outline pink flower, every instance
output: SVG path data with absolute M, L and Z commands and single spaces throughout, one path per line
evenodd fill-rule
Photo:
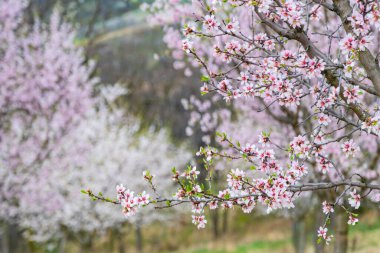
M 139 206 L 141 206 L 149 204 L 149 194 L 146 194 L 146 193 L 144 190 L 137 199 L 137 204 L 138 202 Z
M 249 156 L 257 157 L 259 152 L 255 145 L 247 144 L 246 145 L 243 149 L 243 153 L 247 154 Z
M 263 147 L 268 147 L 270 146 L 270 142 L 269 135 L 263 132 L 259 135 L 259 141 L 257 141 L 261 144 L 262 144 Z
M 205 228 L 206 223 L 207 225 L 207 220 L 206 220 L 204 215 L 198 215 L 200 216 L 194 215 L 192 215 L 192 223 L 196 225 L 198 229 Z
M 246 84 L 248 83 L 249 79 L 249 75 L 245 72 L 241 72 L 240 75 L 241 84 L 245 85 Z
M 193 185 L 193 191 L 198 193 L 201 192 L 202 192 L 202 190 L 200 186 L 199 185 L 195 185 L 194 187 Z
M 226 79 L 222 80 L 221 82 L 219 82 L 218 86 L 219 90 L 223 92 L 224 93 L 225 93 L 233 87 L 230 85 L 230 81 Z
M 354 189 L 354 190 L 350 192 L 350 196 L 351 196 L 348 200 L 350 205 L 354 208 L 357 209 L 360 207 L 361 196 L 360 195 L 356 193 L 356 189 Z
M 326 244 L 328 245 L 331 240 L 333 237 L 333 235 L 328 236 L 327 234 L 328 230 L 326 227 L 320 227 L 318 230 L 318 234 L 317 236 L 325 240 Z
M 327 126 L 331 121 L 331 120 L 328 116 L 324 114 L 320 114 L 320 116 L 318 118 L 318 123 L 322 125 Z
M 235 190 L 239 190 L 242 188 L 243 182 L 242 180 L 245 178 L 245 172 L 241 170 L 237 169 L 235 170 L 231 170 L 231 171 L 227 176 L 227 182 L 229 187 Z
M 116 188 L 118 194 L 121 194 L 125 192 L 126 190 L 126 188 L 122 185 L 124 184 L 119 184 L 121 185 L 117 185 Z
M 296 58 L 294 53 L 292 51 L 288 50 L 285 50 L 281 52 L 281 59 L 285 62 L 287 62 L 291 60 L 295 60 L 295 58 Z
M 190 53 L 190 52 L 192 48 L 192 42 L 186 39 L 187 40 L 183 40 L 182 43 L 182 48 L 186 53 Z
M 345 38 L 339 43 L 341 49 L 343 53 L 343 54 L 347 54 L 351 52 L 352 52 L 357 49 L 358 45 L 358 43 L 355 38 L 354 38 L 352 34 L 347 34 Z
M 215 16 L 213 15 L 206 15 L 204 18 L 204 23 L 203 21 L 205 28 L 206 26 L 207 30 L 214 30 L 218 28 L 219 24 L 216 20 Z
M 310 145 L 309 141 L 307 140 L 305 136 L 298 135 L 300 136 L 295 137 L 291 143 L 290 142 L 290 146 L 295 154 L 300 156 L 301 158 L 307 156 L 311 146 Z
M 230 32 L 234 32 L 238 30 L 239 28 L 239 23 L 236 18 L 233 18 L 228 24 L 227 22 L 226 29 L 226 30 Z
M 208 203 L 210 210 L 213 210 L 218 208 L 218 202 L 215 200 L 212 201 Z
M 204 212 L 204 204 L 199 202 L 192 202 L 192 213 L 200 214 Z
M 351 140 L 344 142 L 341 146 L 342 149 L 346 156 L 347 157 L 351 156 L 354 157 L 355 157 L 355 153 L 356 153 L 361 150 L 360 149 L 353 141 L 351 138 Z
M 319 227 L 318 232 L 318 237 L 321 237 L 325 239 L 327 236 L 328 229 L 324 227 Z
M 330 204 L 325 201 L 322 203 L 323 211 L 324 212 L 322 213 L 327 214 L 334 212 L 334 210 L 333 205 Z
M 358 47 L 360 51 L 365 51 L 366 47 L 368 47 L 373 40 L 373 37 L 371 36 L 364 36 L 366 37 L 361 37 L 358 42 Z
M 349 217 L 349 219 L 347 223 L 350 225 L 354 225 L 352 226 L 356 225 L 356 224 L 359 220 L 359 219 L 354 217 L 354 216 L 350 214 Z
M 204 94 L 209 92 L 209 88 L 208 88 L 207 84 L 204 83 L 200 90 L 201 90 L 202 94 L 203 92 Z
M 359 101 L 359 88 L 357 86 L 354 86 L 350 87 L 346 87 L 344 90 L 344 91 L 343 95 L 347 98 L 347 102 L 350 103 L 355 103 Z
M 317 156 L 319 157 L 316 158 L 318 169 L 323 173 L 321 174 L 326 174 L 332 167 L 333 169 L 333 164 L 328 160 L 324 157 Z

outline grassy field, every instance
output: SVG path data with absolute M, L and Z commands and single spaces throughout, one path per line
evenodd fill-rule
M 174 252 L 183 253 L 287 253 L 294 252 L 292 245 L 290 231 L 290 225 L 289 221 L 278 218 L 273 218 L 270 220 L 264 218 L 263 221 L 258 220 L 256 226 L 247 225 L 247 228 L 243 235 L 228 235 L 216 240 L 218 241 L 201 239 L 202 235 L 197 235 L 200 246 L 192 246 L 195 248 L 182 248 Z M 351 228 L 349 236 L 349 252 L 362 253 L 380 253 L 380 220 L 378 215 L 371 213 L 361 218 L 361 223 Z M 312 234 L 309 233 L 308 240 L 307 252 L 314 252 Z M 332 252 L 333 246 L 331 245 L 325 248 L 326 253 Z
M 233 242 L 225 243 L 220 242 L 216 243 L 211 243 L 207 246 L 196 249 L 186 250 L 188 251 L 181 250 L 177 252 L 192 253 L 288 253 L 293 251 L 290 238 L 285 239 L 271 240 L 255 240 L 249 243 L 239 243 L 235 246 Z M 371 230 L 357 230 L 350 234 L 350 248 L 349 252 L 362 253 L 380 253 L 380 222 L 376 228 L 372 228 Z M 333 246 L 326 247 L 326 252 L 332 252 Z M 313 252 L 313 248 L 309 245 L 306 252 Z

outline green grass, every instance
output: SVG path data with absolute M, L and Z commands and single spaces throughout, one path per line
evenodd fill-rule
M 199 249 L 191 252 L 192 253 L 227 253 L 227 251 L 225 250 L 213 250 L 203 249 Z
M 372 231 L 379 230 L 380 228 L 380 219 L 378 219 L 374 222 L 368 223 L 363 222 L 359 222 L 357 225 L 353 226 L 350 227 L 350 234 L 352 233 L 356 233 L 361 232 L 359 233 L 364 233 Z
M 254 250 L 273 250 L 281 248 L 285 246 L 288 242 L 287 240 L 278 240 L 276 241 L 255 241 L 252 243 L 246 245 L 242 245 L 238 246 L 234 253 L 243 253 L 250 252 Z
M 231 250 L 221 249 L 209 249 L 203 248 L 190 251 L 188 252 L 191 253 L 242 253 L 257 252 L 266 251 L 277 250 L 282 248 L 286 246 L 291 241 L 286 240 L 266 241 L 262 240 L 258 240 L 247 244 L 242 244 L 238 245 L 235 249 Z

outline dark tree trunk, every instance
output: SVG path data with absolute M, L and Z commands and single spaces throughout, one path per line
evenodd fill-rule
M 58 252 L 61 253 L 65 253 L 66 246 L 67 240 L 66 234 L 64 233 L 62 238 L 59 243 L 58 248 Z
M 114 252 L 115 244 L 115 238 L 117 233 L 118 232 L 112 229 L 107 233 L 109 233 L 108 238 L 109 236 L 108 243 L 108 248 L 109 252 Z
M 117 233 L 118 243 L 119 241 L 118 248 L 118 252 L 121 253 L 125 253 L 125 249 L 123 237 L 123 233 L 120 231 L 115 232 Z
M 18 252 L 26 253 L 31 252 L 31 248 L 28 246 L 30 246 L 27 241 L 23 238 L 18 226 L 14 224 L 10 223 L 6 223 L 6 232 L 5 237 L 6 235 L 6 241 L 9 253 Z
M 137 252 L 142 253 L 143 251 L 142 237 L 142 233 L 140 224 L 137 223 L 135 226 L 135 230 L 136 244 L 136 248 Z
M 123 232 L 122 234 L 122 229 L 118 229 L 120 230 L 114 230 L 113 232 L 116 236 L 118 243 L 118 249 L 117 249 L 119 253 L 125 253 L 124 236 Z
M 119 234 L 119 249 L 118 247 L 119 253 L 125 253 L 125 248 L 124 244 L 123 235 L 121 234 Z
M 219 230 L 219 213 L 218 209 L 211 211 L 212 222 L 213 228 L 213 235 L 215 239 L 219 238 L 220 235 Z
M 304 215 L 296 217 L 293 221 L 292 237 L 293 244 L 295 251 L 295 253 L 304 253 L 306 248 L 307 232 L 306 227 L 306 223 L 305 219 L 306 219 L 305 215 Z
M 226 234 L 228 229 L 228 211 L 227 209 L 223 211 L 223 219 L 222 230 L 223 234 Z
M 348 219 L 347 215 L 343 209 L 338 207 L 335 211 L 334 222 L 335 233 L 334 234 L 335 238 L 334 239 L 334 253 L 347 253 L 348 245 L 348 225 L 347 221 Z
M 80 252 L 83 253 L 91 253 L 92 251 L 92 244 L 93 242 L 91 238 L 85 238 L 84 241 L 81 242 Z
M 10 226 L 6 223 L 5 222 L 2 226 L 2 231 L 0 235 L 1 235 L 1 251 L 5 253 L 10 253 L 9 235 L 9 231 L 8 226 Z

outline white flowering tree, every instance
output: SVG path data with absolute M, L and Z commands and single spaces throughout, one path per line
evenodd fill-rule
M 56 206 L 55 198 L 51 199 L 51 192 L 47 191 L 43 198 L 31 194 L 28 199 L 24 197 L 38 187 L 37 182 L 47 179 L 56 169 L 46 165 L 45 161 L 53 158 L 59 147 L 61 140 L 73 129 L 84 116 L 93 103 L 91 94 L 96 80 L 90 77 L 93 70 L 92 64 L 84 64 L 83 50 L 74 45 L 75 34 L 71 26 L 61 21 L 59 14 L 55 11 L 51 16 L 49 24 L 43 24 L 37 21 L 33 27 L 29 27 L 24 20 L 27 1 L 16 0 L 9 1 L 5 0 L 0 2 L 0 78 L 1 82 L 0 93 L 0 201 L 0 219 L 4 224 L 15 223 L 22 215 L 23 202 L 39 203 L 43 204 L 49 202 L 49 208 Z
M 126 223 L 149 222 L 158 219 L 165 214 L 145 215 L 143 212 L 138 220 L 124 218 L 118 215 L 112 206 L 99 206 L 81 195 L 80 191 L 86 187 L 90 187 L 98 192 L 111 193 L 108 187 L 110 183 L 115 185 L 129 178 L 139 177 L 147 166 L 154 164 L 153 173 L 160 179 L 167 175 L 166 168 L 185 164 L 191 157 L 183 147 L 173 146 L 165 130 L 155 131 L 151 129 L 140 133 L 139 120 L 113 105 L 115 100 L 126 92 L 118 86 L 94 89 L 98 79 L 91 78 L 93 70 L 92 63 L 86 66 L 82 49 L 74 45 L 75 32 L 70 25 L 61 21 L 58 11 L 53 13 L 48 24 L 37 21 L 32 28 L 24 20 L 27 1 L 13 1 L 0 2 L 0 78 L 1 82 L 0 93 L 1 116 L 0 121 L 0 219 L 2 223 L 15 229 L 23 234 L 27 239 L 50 245 L 61 242 L 67 234 L 77 236 L 84 248 L 90 245 L 93 235 L 103 234 L 109 229 L 119 229 Z M 11 250 L 7 242 L 8 232 L 6 228 L 2 234 L 2 250 L 7 253 Z M 173 183 L 169 180 L 161 183 L 162 189 L 169 189 Z M 136 180 L 130 185 L 141 190 L 141 182 Z M 180 156 L 173 150 L 180 151 Z
M 190 160 L 191 156 L 185 149 L 171 144 L 167 132 L 163 130 L 155 132 L 151 130 L 139 134 L 139 120 L 132 116 L 113 106 L 113 100 L 122 95 L 124 91 L 120 87 L 116 86 L 101 89 L 101 95 L 95 106 L 80 123 L 78 127 L 65 136 L 60 143 L 60 149 L 45 161 L 45 165 L 56 169 L 49 176 L 33 181 L 34 187 L 25 188 L 24 198 L 20 200 L 18 212 L 20 216 L 18 220 L 19 226 L 25 230 L 25 236 L 29 239 L 43 243 L 48 241 L 64 243 L 67 234 L 73 235 L 78 239 L 83 248 L 91 247 L 97 236 L 103 235 L 109 230 L 120 232 L 126 223 L 134 224 L 138 228 L 144 224 L 163 218 L 168 219 L 168 213 L 147 211 L 127 219 L 116 212 L 114 206 L 102 205 L 96 205 L 89 199 L 81 197 L 80 193 L 85 187 L 89 187 L 98 194 L 110 195 L 113 191 L 108 188 L 110 183 L 117 184 L 129 178 L 142 178 L 134 181 L 128 186 L 138 189 L 143 189 L 143 172 L 151 164 L 155 164 L 151 171 L 161 181 L 159 188 L 168 191 L 174 187 L 170 180 L 165 181 L 169 174 L 167 168 L 174 166 L 182 166 Z M 176 150 L 181 154 L 174 156 Z M 142 198 L 146 195 L 142 193 Z

